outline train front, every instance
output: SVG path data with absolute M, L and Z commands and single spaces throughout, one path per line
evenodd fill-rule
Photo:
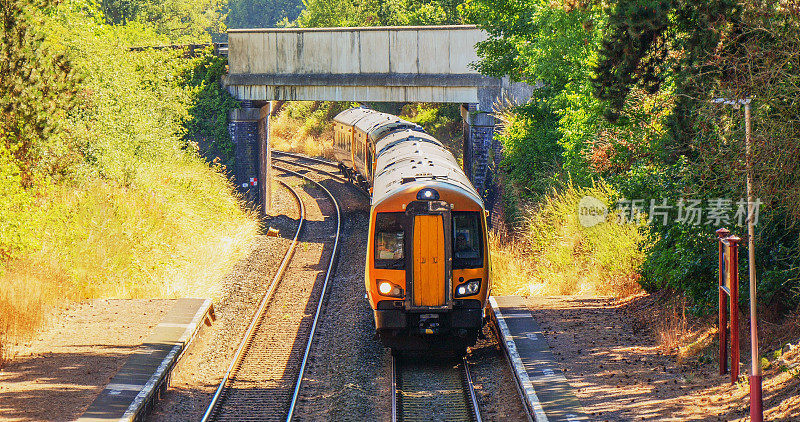
M 410 132 L 391 136 L 377 145 L 379 151 L 372 202 L 365 282 L 375 320 L 376 330 L 385 345 L 397 350 L 462 350 L 474 344 L 484 322 L 484 310 L 490 287 L 488 242 L 483 202 L 450 153 L 438 142 L 426 135 Z

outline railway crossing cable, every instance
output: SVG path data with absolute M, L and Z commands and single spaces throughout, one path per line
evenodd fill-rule
M 482 421 L 467 360 L 463 357 L 460 364 L 455 364 L 451 361 L 432 362 L 428 361 L 423 363 L 405 362 L 403 357 L 392 355 L 391 372 L 392 421 L 409 420 L 430 421 L 433 412 L 440 411 L 448 414 L 435 416 L 447 421 L 456 421 L 471 420 L 477 422 Z
M 300 218 L 299 223 L 291 243 L 272 281 L 268 290 L 261 300 L 258 309 L 250 323 L 246 332 L 236 352 L 232 361 L 227 370 L 202 418 L 202 422 L 206 422 L 213 418 L 215 410 L 220 399 L 224 395 L 226 388 L 231 376 L 235 373 L 250 345 L 256 329 L 278 284 L 294 253 L 299 235 L 304 224 L 305 218 L 305 207 L 298 193 L 290 186 L 282 181 L 278 181 L 282 184 L 292 193 L 300 207 Z

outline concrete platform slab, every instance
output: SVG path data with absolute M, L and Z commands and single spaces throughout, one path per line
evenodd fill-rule
M 516 377 L 521 395 L 535 422 L 560 421 L 574 422 L 590 420 L 563 374 L 554 357 L 540 328 L 525 305 L 523 298 L 516 296 L 499 296 L 490 298 L 493 317 L 497 324 L 505 351 Z
M 186 299 L 179 299 L 136 352 L 128 358 L 124 365 L 90 406 L 78 421 L 86 422 L 93 421 L 128 421 L 141 420 L 161 393 L 168 387 L 169 375 L 171 370 L 204 323 L 209 326 L 214 318 L 211 299 Z

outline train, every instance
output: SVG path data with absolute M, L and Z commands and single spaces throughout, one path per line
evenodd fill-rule
M 486 210 L 482 198 L 446 147 L 416 124 L 392 115 L 361 107 L 344 110 L 334 118 L 334 154 L 340 169 L 351 180 L 369 190 L 371 199 L 365 271 L 365 284 L 368 300 L 373 312 L 376 332 L 384 346 L 400 351 L 463 351 L 475 344 L 487 317 L 487 302 L 491 288 Z

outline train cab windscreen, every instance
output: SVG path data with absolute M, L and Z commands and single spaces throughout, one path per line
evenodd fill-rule
M 483 266 L 483 252 L 481 224 L 479 212 L 452 212 L 453 231 L 453 269 L 478 268 Z
M 404 243 L 405 239 L 402 221 L 404 217 L 404 213 L 401 212 L 397 213 L 380 213 L 376 214 L 375 232 L 375 267 L 386 269 L 404 269 L 405 265 L 404 258 Z

